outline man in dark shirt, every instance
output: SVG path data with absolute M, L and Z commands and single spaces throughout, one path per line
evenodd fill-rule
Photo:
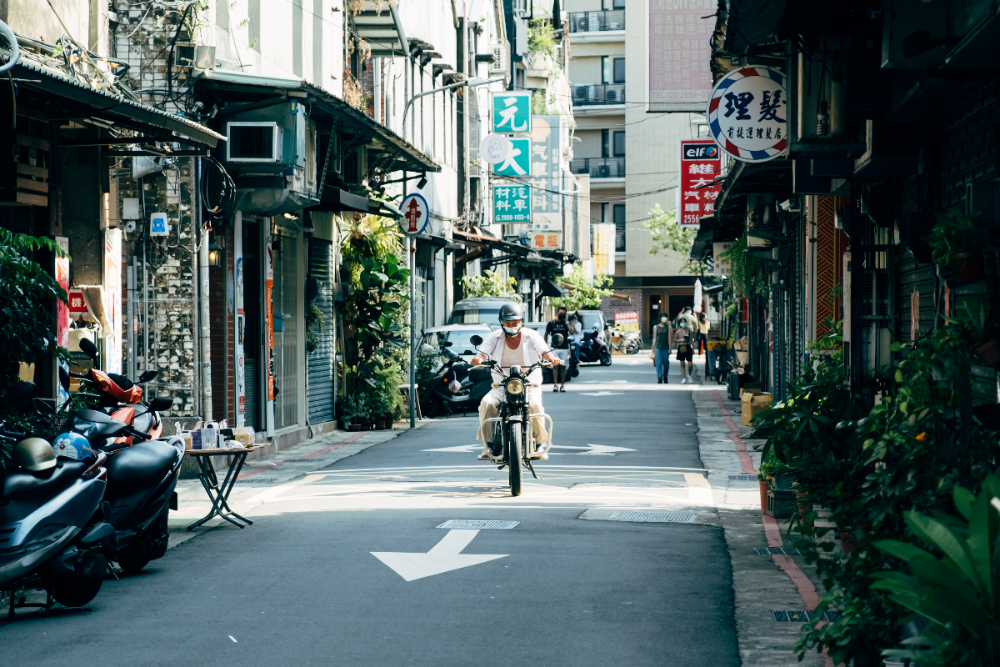
M 548 322 L 544 337 L 545 341 L 551 345 L 552 352 L 563 362 L 553 368 L 553 391 L 565 392 L 565 379 L 568 372 L 568 358 L 570 346 L 569 337 L 571 333 L 567 318 L 567 309 L 559 306 L 556 318 Z M 557 343 L 555 339 L 555 335 L 561 335 L 561 340 Z M 551 335 L 553 339 L 550 344 Z

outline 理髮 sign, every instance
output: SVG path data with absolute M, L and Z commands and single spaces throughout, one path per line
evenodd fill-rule
M 786 154 L 788 145 L 787 134 L 787 98 L 785 88 L 785 76 L 775 68 L 753 66 L 730 71 L 715 87 L 710 98 L 707 115 L 711 134 L 722 150 L 736 160 L 753 163 L 767 161 Z

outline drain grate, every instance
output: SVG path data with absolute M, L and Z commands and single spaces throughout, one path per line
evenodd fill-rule
M 756 553 L 759 555 L 789 555 L 787 556 L 801 555 L 798 549 L 791 547 L 774 547 L 770 548 L 756 548 Z
M 616 511 L 608 519 L 613 520 L 639 522 L 667 522 L 690 523 L 694 522 L 698 516 L 694 513 L 676 512 L 653 512 L 631 511 Z
M 728 478 L 730 482 L 736 481 L 747 482 L 753 481 L 757 481 L 758 479 L 756 475 L 748 474 L 744 474 L 742 475 L 729 475 Z
M 436 527 L 438 528 L 449 529 L 484 530 L 494 529 L 501 530 L 512 529 L 520 523 L 516 521 L 487 520 L 449 520 Z
M 268 477 L 252 477 L 245 479 L 240 479 L 236 480 L 236 484 L 268 484 L 280 482 L 278 478 Z
M 834 622 L 837 617 L 837 613 L 833 611 L 828 611 L 818 614 L 802 610 L 780 610 L 771 612 L 773 618 L 776 622 L 783 623 L 802 623 L 821 619 L 830 622 Z
M 722 418 L 728 416 L 728 414 L 718 413 L 711 413 L 710 416 L 713 417 Z

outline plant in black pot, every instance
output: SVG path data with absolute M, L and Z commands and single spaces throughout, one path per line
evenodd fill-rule
M 949 287 L 954 288 L 980 281 L 985 274 L 981 247 L 983 240 L 974 230 L 974 221 L 979 214 L 966 215 L 956 208 L 937 214 L 935 224 L 931 232 L 926 238 L 931 247 L 933 261 L 940 267 L 942 276 L 947 282 Z
M 342 425 L 349 431 L 358 431 L 367 430 L 370 416 L 370 410 L 368 405 L 366 395 L 359 393 L 347 394 L 340 402 L 339 407 L 339 414 Z

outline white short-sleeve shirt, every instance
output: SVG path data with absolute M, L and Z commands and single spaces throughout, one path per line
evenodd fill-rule
M 538 362 L 546 352 L 551 351 L 542 336 L 534 330 L 524 327 L 521 331 L 521 346 L 523 350 L 525 367 L 530 366 Z M 484 354 L 490 359 L 499 362 L 503 359 L 503 348 L 505 344 L 506 334 L 501 328 L 490 333 L 479 348 L 479 352 Z M 540 384 L 542 380 L 541 368 L 534 371 L 528 380 L 534 384 Z M 498 381 L 502 378 L 494 370 L 494 379 Z

